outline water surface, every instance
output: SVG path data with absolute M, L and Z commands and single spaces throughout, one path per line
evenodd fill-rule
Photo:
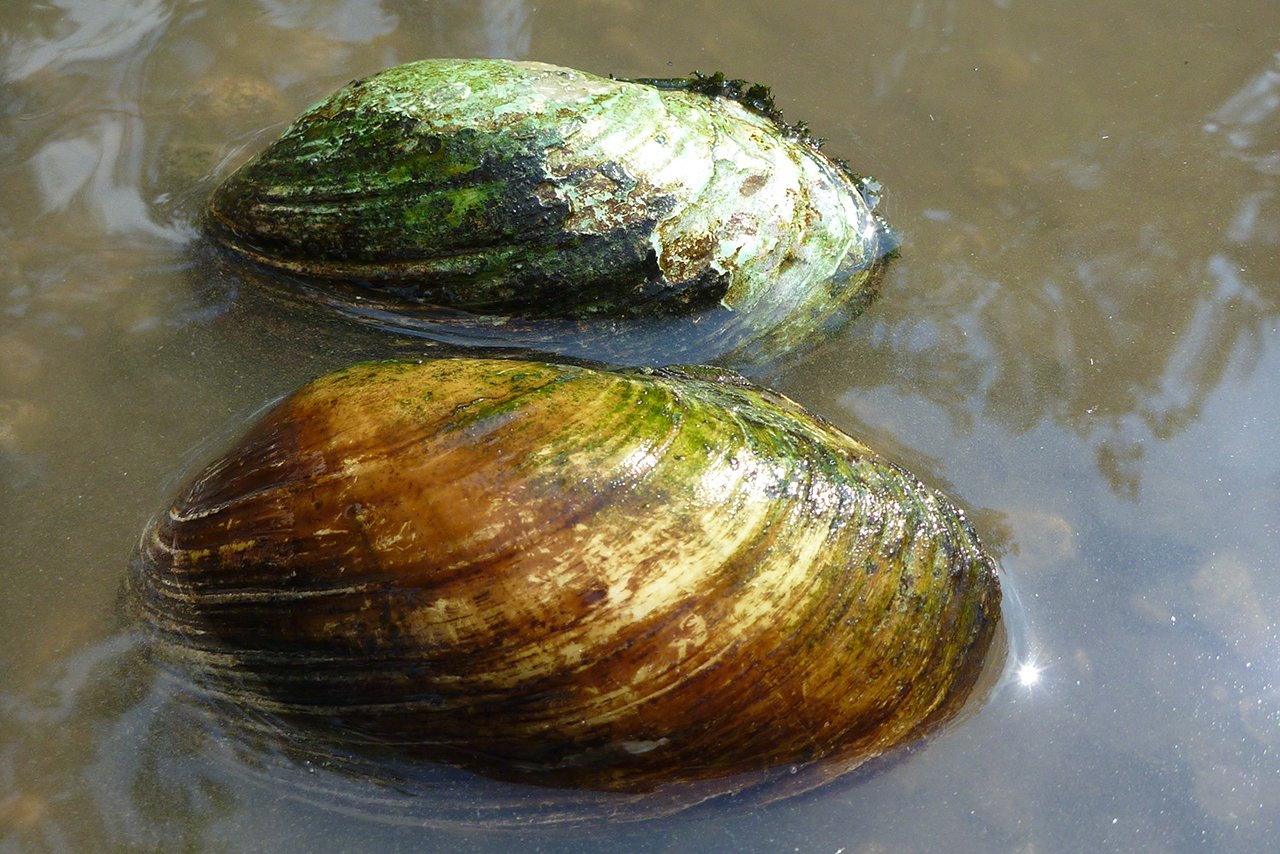
M 652 851 L 933 851 L 1123 851 L 1261 851 L 1280 834 L 1280 454 L 1280 95 L 1280 5 L 1260 0 L 1038 4 L 1001 0 L 923 0 L 895 5 L 841 2 L 410 0 L 61 0 L 0 10 L 0 787 L 0 848 L 17 851 L 234 850 L 595 850 L 605 843 Z M 718 71 L 770 83 L 788 118 L 806 120 L 834 153 L 885 184 L 884 213 L 902 235 L 903 251 L 872 310 L 831 340 L 751 373 L 877 447 L 963 503 L 996 547 L 1019 604 L 1015 678 L 934 738 L 868 774 L 793 801 L 586 830 L 440 828 L 429 810 L 316 762 L 237 749 L 234 735 L 190 715 L 176 686 L 148 665 L 117 602 L 127 562 L 146 519 L 261 406 L 323 371 L 387 350 L 374 332 L 274 300 L 198 251 L 195 212 L 217 179 L 267 142 L 297 113 L 348 80 L 411 58 L 478 55 L 536 59 L 624 77 Z

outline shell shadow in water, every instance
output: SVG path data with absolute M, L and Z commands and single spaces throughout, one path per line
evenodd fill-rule
M 270 409 L 232 451 L 208 467 L 146 533 L 131 576 L 134 598 L 165 656 L 194 673 L 210 692 L 259 715 L 297 723 L 341 747 L 451 762 L 503 780 L 612 796 L 683 806 L 763 784 L 776 795 L 805 790 L 854 769 L 948 717 L 968 696 L 1000 618 L 996 566 L 950 501 L 788 400 L 714 368 L 608 371 L 573 365 L 471 358 L 362 364 L 319 379 Z

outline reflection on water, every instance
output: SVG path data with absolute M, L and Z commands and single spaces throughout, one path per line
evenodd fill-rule
M 878 773 L 789 803 L 610 830 L 607 840 L 642 850 L 932 850 L 943 837 L 957 850 L 1263 850 L 1280 830 L 1280 577 L 1272 569 L 1280 544 L 1280 398 L 1269 378 L 1280 372 L 1280 60 L 1267 36 L 1280 31 L 1280 6 L 1255 0 L 1051 4 L 926 0 L 892 6 L 669 0 L 542 4 L 497 0 L 228 0 L 58 0 L 0 10 L 0 270 L 0 603 L 0 846 L 7 850 L 420 849 L 426 837 L 444 846 L 509 849 L 512 838 L 368 822 L 357 799 L 287 798 L 260 784 L 226 732 L 183 718 L 173 690 L 111 621 L 126 560 L 147 517 L 166 500 L 180 475 L 266 402 L 333 366 L 404 347 L 300 305 L 270 299 L 192 250 L 195 216 L 210 187 L 314 101 L 353 78 L 419 56 L 509 55 L 629 76 L 721 70 L 771 83 L 790 119 L 806 119 L 830 150 L 885 183 L 885 214 L 903 236 L 903 254 L 869 313 L 816 351 L 754 372 L 973 506 L 984 534 L 1005 546 L 1005 566 L 1026 612 L 1026 650 L 1009 657 L 1019 667 L 982 708 Z M 526 831 L 521 841 L 547 850 L 592 850 L 602 837 Z
M 1240 157 L 1253 165 L 1262 173 L 1272 175 L 1280 174 L 1280 152 L 1275 151 L 1275 141 L 1280 130 L 1280 54 L 1275 54 L 1265 69 L 1247 83 L 1216 110 L 1203 127 L 1207 133 L 1224 135 Z

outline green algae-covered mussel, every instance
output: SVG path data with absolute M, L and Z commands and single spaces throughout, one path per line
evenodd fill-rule
M 207 230 L 233 253 L 315 283 L 324 296 L 376 315 L 385 325 L 468 330 L 500 340 L 548 347 L 547 329 L 562 329 L 572 351 L 586 334 L 609 338 L 650 323 L 688 317 L 699 323 L 661 332 L 663 357 L 708 358 L 767 339 L 770 353 L 794 347 L 821 327 L 860 312 L 876 289 L 879 269 L 893 242 L 869 204 L 865 183 L 822 153 L 804 129 L 783 124 L 765 89 L 715 77 L 627 82 L 538 63 L 497 60 L 428 60 L 401 65 L 352 83 L 298 118 L 277 141 L 223 183 L 206 210 Z
M 147 530 L 131 578 L 136 600 L 165 656 L 194 672 L 214 692 L 260 714 L 280 715 L 333 739 L 371 740 L 399 751 L 526 783 L 619 792 L 706 791 L 746 776 L 793 779 L 797 768 L 815 768 L 813 781 L 844 773 L 948 717 L 968 694 L 1000 617 L 997 572 L 962 513 L 942 495 L 785 398 L 708 368 L 611 370 L 527 361 L 456 358 L 361 364 L 316 380 L 271 408 L 229 453 L 209 466 Z

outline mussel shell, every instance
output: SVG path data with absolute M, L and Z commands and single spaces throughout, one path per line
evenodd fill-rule
M 961 512 L 935 491 L 790 401 L 711 368 L 615 371 L 529 361 L 442 359 L 361 364 L 317 380 L 271 408 L 232 451 L 208 467 L 144 535 L 133 578 L 137 601 L 167 653 L 242 705 L 317 722 L 332 736 L 368 739 L 507 779 L 595 789 L 637 791 L 826 759 L 841 773 L 891 748 L 955 709 L 972 684 L 1000 615 L 997 571 Z
M 793 347 L 824 323 L 860 312 L 876 289 L 881 260 L 893 245 L 855 178 L 805 137 L 736 101 L 674 86 L 619 81 L 545 64 L 502 60 L 427 60 L 394 67 L 349 85 L 298 118 L 275 143 L 227 179 L 211 199 L 204 222 L 212 236 L 237 255 L 322 285 L 321 295 L 367 315 L 371 303 L 380 323 L 430 331 L 434 320 L 447 335 L 469 326 L 482 336 L 500 324 L 507 339 L 519 334 L 524 345 L 543 343 L 559 320 L 690 317 L 711 319 L 683 334 L 711 339 L 686 351 L 704 359 L 769 335 L 771 353 Z

